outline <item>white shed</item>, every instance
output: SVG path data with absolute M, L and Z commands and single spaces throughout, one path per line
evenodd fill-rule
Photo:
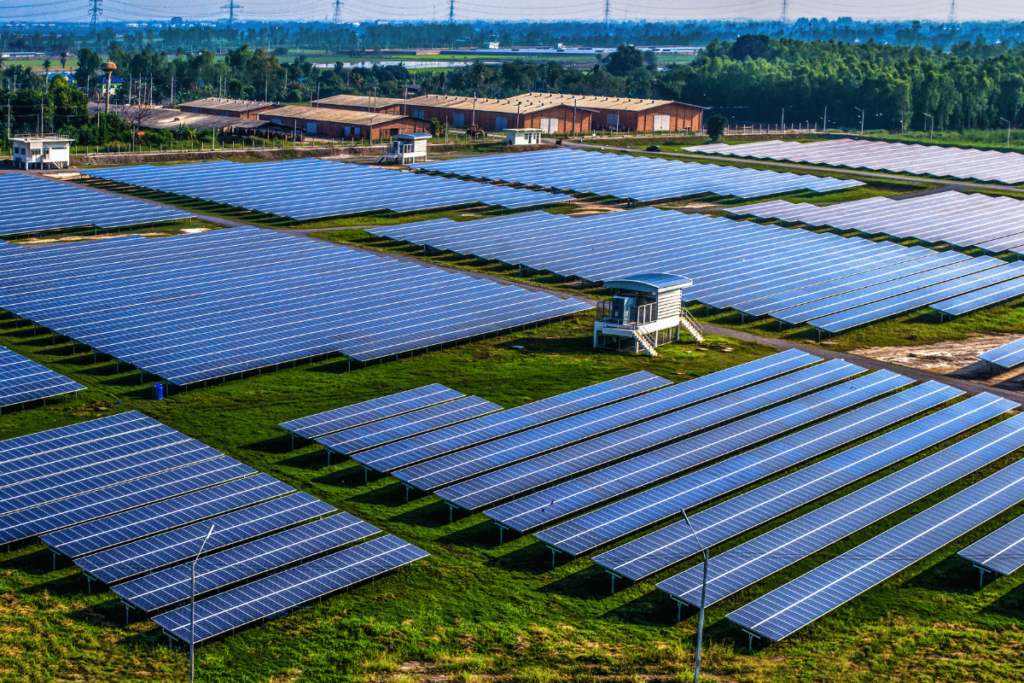
M 396 161 L 402 164 L 413 163 L 419 161 L 425 161 L 427 157 L 428 141 L 433 136 L 427 133 L 407 133 L 392 136 L 392 141 L 388 150 L 383 158 L 388 161 Z
M 656 346 L 679 339 L 682 328 L 697 342 L 703 342 L 702 329 L 682 305 L 682 289 L 693 285 L 689 278 L 673 274 L 650 273 L 635 275 L 604 281 L 604 286 L 612 291 L 612 300 L 598 302 L 594 331 L 594 347 L 624 350 L 656 356 Z
M 537 145 L 541 143 L 542 128 L 506 128 L 506 145 Z
M 70 167 L 70 148 L 73 141 L 70 137 L 56 135 L 54 136 L 26 136 L 12 137 L 11 142 L 13 147 L 12 160 L 15 168 L 28 169 L 58 169 Z

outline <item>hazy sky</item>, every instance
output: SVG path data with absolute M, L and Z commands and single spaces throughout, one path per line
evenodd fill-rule
M 717 3 L 671 0 L 647 0 L 637 3 L 611 1 L 611 12 L 613 19 L 646 19 L 650 20 L 743 18 L 769 20 L 779 18 L 782 0 L 723 0 Z M 510 7 L 507 2 L 488 2 L 484 0 L 455 0 L 456 19 L 515 20 L 602 19 L 605 0 L 521 0 Z M 809 0 L 790 0 L 789 18 L 850 16 L 857 19 L 916 19 L 942 21 L 949 16 L 950 2 L 911 0 L 895 5 L 875 0 L 850 0 L 846 2 L 816 2 Z M 214 20 L 227 15 L 218 2 L 194 0 L 167 1 L 157 0 L 103 0 L 104 19 L 115 21 L 126 20 L 167 19 L 175 15 L 194 20 Z M 449 0 L 343 0 L 342 15 L 344 21 L 387 20 L 427 20 L 447 17 Z M 235 16 L 252 20 L 298 20 L 325 19 L 333 14 L 334 0 L 237 0 L 243 7 Z M 87 21 L 90 0 L 13 0 L 12 4 L 2 6 L 0 16 L 4 20 L 53 21 Z M 956 0 L 956 10 L 959 20 L 1024 20 L 1024 4 L 1018 1 Z

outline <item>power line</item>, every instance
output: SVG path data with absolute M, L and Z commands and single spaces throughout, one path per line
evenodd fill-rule
M 240 10 L 244 7 L 235 3 L 235 0 L 229 0 L 228 4 L 220 7 L 220 9 L 224 10 L 228 10 L 229 14 L 228 19 L 228 25 L 229 27 L 233 25 L 236 10 Z

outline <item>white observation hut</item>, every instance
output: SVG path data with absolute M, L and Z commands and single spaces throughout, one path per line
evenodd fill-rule
M 701 327 L 682 306 L 681 290 L 692 285 L 692 281 L 685 277 L 669 274 L 640 274 L 604 282 L 605 287 L 612 290 L 613 299 L 599 302 L 594 330 L 594 347 L 624 350 L 656 356 L 658 345 L 678 340 L 683 329 L 698 342 L 704 342 Z

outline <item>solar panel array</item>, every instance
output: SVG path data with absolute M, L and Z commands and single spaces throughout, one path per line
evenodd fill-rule
M 961 441 L 888 476 L 714 557 L 709 561 L 706 604 L 713 604 L 797 562 L 989 465 L 1024 445 L 1024 416 L 1017 416 Z M 700 606 L 703 587 L 702 567 L 694 567 L 662 584 L 672 589 L 677 600 Z
M 444 219 L 369 229 L 372 234 L 566 277 L 600 282 L 640 272 L 684 273 L 695 284 L 682 290 L 682 298 L 719 309 L 732 309 L 754 316 L 769 315 L 789 324 L 807 323 L 831 333 L 950 300 L 970 292 L 1001 300 L 1015 296 L 1016 288 L 1024 288 L 1024 266 L 986 257 L 971 258 L 959 253 L 938 253 L 929 249 L 768 225 L 649 208 L 587 217 L 534 213 L 462 223 Z
M 1002 575 L 1008 575 L 1024 566 L 1024 516 L 1020 516 L 957 553 L 962 557 L 972 562 L 977 566 L 985 570 Z
M 185 196 L 294 220 L 306 220 L 383 211 L 405 213 L 479 204 L 518 209 L 571 201 L 569 196 L 422 175 L 375 167 L 315 159 L 301 159 L 258 163 L 240 163 L 224 161 L 164 166 L 134 166 L 82 171 L 88 177 Z
M 4 347 L 0 347 L 0 408 L 26 403 L 30 401 L 49 398 L 84 391 L 86 387 Z
M 912 238 L 935 244 L 945 243 L 963 248 L 974 247 L 993 253 L 1024 250 L 1024 218 L 1021 213 L 1021 200 L 1005 197 L 997 197 L 981 194 L 966 194 L 952 191 L 901 199 L 878 197 L 824 206 L 780 200 L 729 208 L 729 213 L 844 230 L 855 230 L 874 235 L 885 235 L 901 239 Z
M 979 358 L 997 367 L 1004 369 L 1010 369 L 1024 363 L 1024 337 L 1001 346 L 979 354 Z
M 392 417 L 464 396 L 461 392 L 455 391 L 437 383 L 405 391 L 282 423 L 280 426 L 296 436 L 310 440 L 336 432 L 356 427 L 383 419 Z
M 0 307 L 179 386 L 337 352 L 364 362 L 564 316 L 591 308 L 585 303 L 339 247 L 272 231 L 245 227 L 159 239 L 119 239 L 0 254 Z
M 417 169 L 466 177 L 495 180 L 537 187 L 647 202 L 708 193 L 725 196 L 752 198 L 797 191 L 827 192 L 862 185 L 859 181 L 711 165 L 637 156 L 594 152 L 566 148 L 516 154 L 505 154 L 426 163 L 414 165 Z
M 18 236 L 83 227 L 107 229 L 185 219 L 193 217 L 190 213 L 153 203 L 28 174 L 9 174 L 0 174 L 0 209 L 5 217 L 0 230 L 0 236 Z
M 306 577 L 322 572 L 323 566 L 349 565 L 355 557 L 365 560 L 342 573 L 354 582 L 361 576 L 377 575 L 427 555 L 390 535 L 357 545 L 381 531 L 319 500 L 266 474 L 260 473 L 135 411 L 0 442 L 0 539 L 8 543 L 38 536 L 57 554 L 69 557 L 90 579 L 114 586 L 125 603 L 149 612 L 174 605 L 191 594 L 189 563 L 204 545 L 207 553 L 198 569 L 197 595 L 229 589 L 203 602 L 214 600 L 223 608 L 241 595 L 229 587 L 246 580 L 245 600 L 231 608 L 252 615 L 247 603 L 254 598 L 276 605 L 274 615 L 309 600 Z M 236 627 L 218 628 L 217 621 L 205 623 L 203 640 Z M 256 587 L 269 585 L 263 577 L 272 571 L 275 590 L 262 595 Z
M 728 619 L 749 632 L 776 642 L 790 635 L 945 546 L 976 527 L 1024 500 L 1024 460 L 1019 460 L 984 479 L 773 591 L 727 615 Z
M 1013 184 L 1024 182 L 1024 155 L 1011 152 L 986 151 L 965 148 L 847 139 L 838 139 L 809 143 L 787 142 L 779 140 L 735 145 L 725 144 L 712 144 L 687 147 L 685 151 L 711 154 L 806 163 L 820 165 L 885 171 Z

